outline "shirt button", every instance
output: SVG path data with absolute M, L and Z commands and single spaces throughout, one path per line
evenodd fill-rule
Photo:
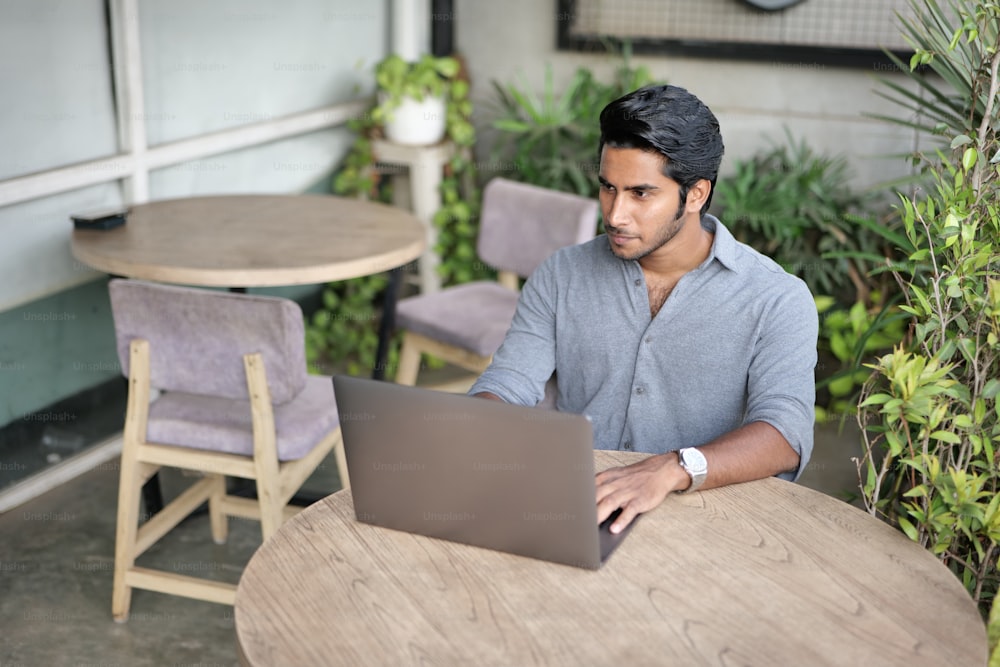
M 630 441 L 626 441 L 623 445 L 624 450 L 631 450 L 632 448 L 632 444 Z
M 644 392 L 644 388 L 640 387 L 638 387 L 635 389 L 635 393 L 638 395 L 642 395 Z
M 651 337 L 647 337 L 644 341 L 646 344 L 650 344 L 652 342 L 652 338 Z
M 642 282 L 641 279 L 637 279 L 634 281 L 634 285 L 637 286 L 641 286 Z

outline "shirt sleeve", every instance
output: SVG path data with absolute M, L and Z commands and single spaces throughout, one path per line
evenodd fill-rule
M 778 476 L 796 481 L 807 466 L 813 450 L 815 410 L 815 368 L 817 357 L 818 316 L 814 299 L 804 283 L 795 278 L 794 287 L 777 298 L 770 312 L 764 318 L 749 371 L 747 392 L 747 408 L 744 423 L 765 422 L 775 427 L 801 457 L 797 471 Z
M 546 384 L 555 369 L 555 340 L 557 285 L 554 258 L 550 257 L 532 273 L 522 289 L 514 318 L 502 344 L 495 354 L 492 362 L 471 388 L 469 393 L 489 392 L 512 404 L 533 406 L 543 399 Z

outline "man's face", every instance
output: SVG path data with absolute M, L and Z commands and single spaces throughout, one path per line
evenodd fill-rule
M 685 208 L 679 197 L 680 185 L 662 174 L 662 157 L 655 153 L 634 148 L 613 148 L 606 145 L 602 151 L 600 167 L 600 202 L 609 245 L 613 253 L 621 259 L 639 260 L 666 245 L 683 227 L 689 216 L 685 214 Z

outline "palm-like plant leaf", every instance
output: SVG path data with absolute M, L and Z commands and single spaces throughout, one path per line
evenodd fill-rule
M 957 135 L 967 134 L 979 125 L 987 107 L 988 91 L 973 90 L 974 75 L 985 59 L 981 44 L 996 44 L 996 30 L 973 42 L 954 39 L 961 25 L 960 12 L 972 13 L 975 3 L 970 0 L 956 0 L 950 3 L 950 12 L 945 12 L 935 0 L 910 0 L 912 15 L 898 17 L 906 41 L 916 51 L 912 63 L 923 62 L 932 73 L 940 77 L 940 81 L 928 75 L 925 71 L 908 67 L 892 53 L 886 52 L 887 57 L 916 85 L 914 91 L 883 76 L 879 80 L 886 90 L 876 93 L 912 114 L 908 119 L 870 113 L 875 118 L 933 135 L 941 135 L 948 142 Z

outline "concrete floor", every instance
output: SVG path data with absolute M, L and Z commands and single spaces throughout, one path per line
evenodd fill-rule
M 237 665 L 233 608 L 146 591 L 134 591 L 130 621 L 121 625 L 112 621 L 110 612 L 118 467 L 117 458 L 37 499 L 0 516 L 0 666 L 49 666 L 118 665 L 132 667 L 171 665 L 210 666 Z M 229 543 L 218 547 L 211 541 L 207 514 L 188 519 L 139 560 L 149 566 L 234 582 L 261 541 L 257 522 L 231 518 Z M 856 426 L 849 422 L 842 433 L 834 426 L 818 427 L 813 459 L 802 477 L 802 484 L 846 500 L 857 499 L 856 469 L 850 457 L 860 454 L 860 442 Z M 340 489 L 332 457 L 307 483 L 306 489 L 323 495 Z M 179 472 L 168 471 L 162 482 L 168 500 L 188 482 Z

